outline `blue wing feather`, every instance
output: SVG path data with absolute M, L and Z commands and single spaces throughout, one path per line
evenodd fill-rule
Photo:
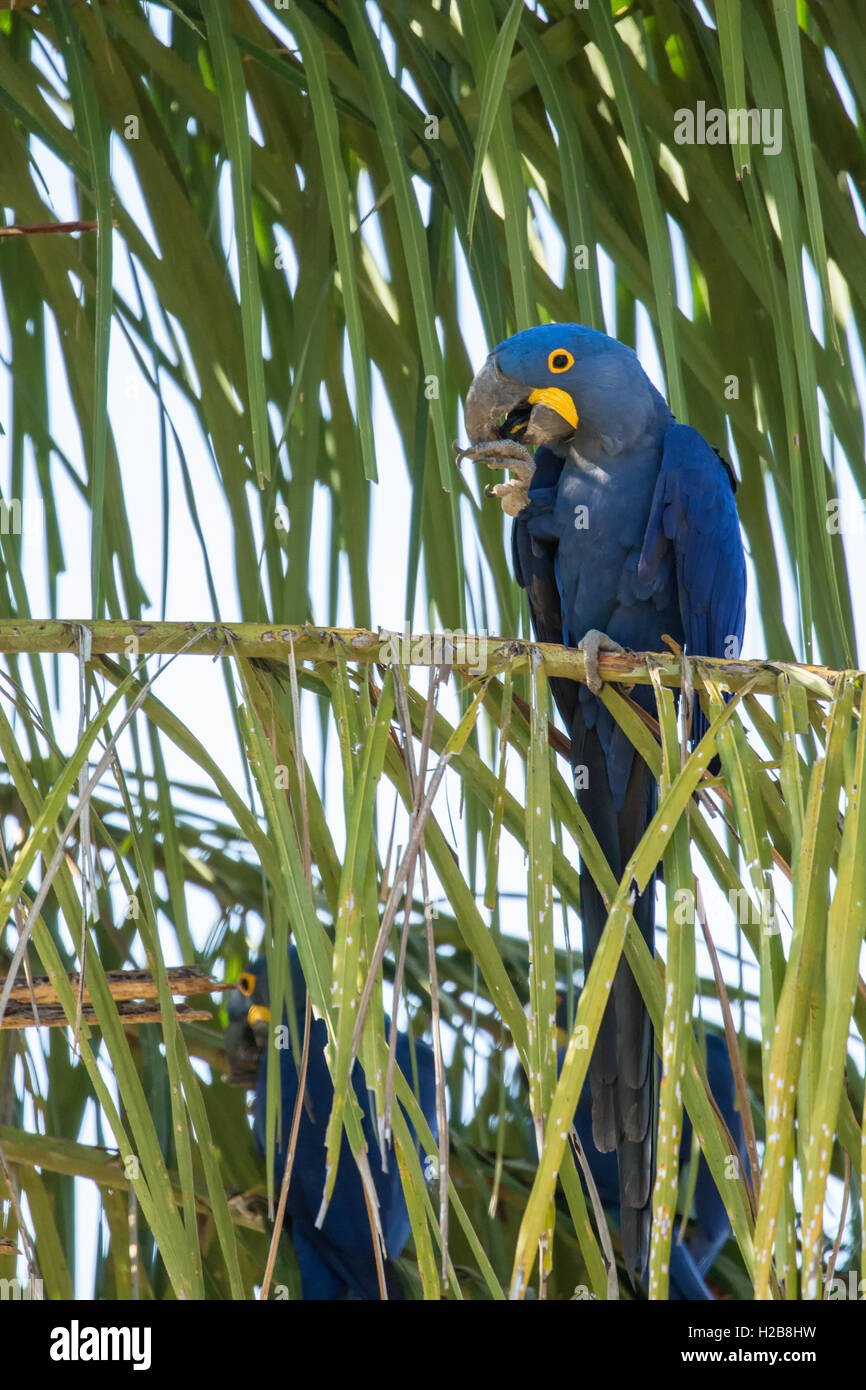
M 744 631 L 746 580 L 745 562 L 731 475 L 724 462 L 695 429 L 677 423 L 665 435 L 662 462 L 644 538 L 638 573 L 639 582 L 653 589 L 666 583 L 666 560 L 672 551 L 676 570 L 678 600 L 687 654 L 721 657 L 739 655 Z M 707 726 L 704 717 L 696 714 L 695 736 L 699 738 Z

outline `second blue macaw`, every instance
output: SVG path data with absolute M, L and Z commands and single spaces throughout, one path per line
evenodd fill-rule
M 326 1179 L 325 1135 L 335 1092 L 325 1057 L 327 1029 L 324 1019 L 312 1020 L 304 1102 L 285 1211 L 300 1271 L 303 1300 L 380 1299 L 372 1235 L 362 1181 L 344 1132 L 332 1198 L 320 1228 L 316 1224 Z M 299 1080 L 293 1049 L 268 1046 L 272 1033 L 266 960 L 262 957 L 242 974 L 228 1001 L 229 1024 L 225 1045 L 234 1084 L 254 1086 L 254 1138 L 260 1155 L 266 1153 L 266 1102 L 268 1057 L 279 1056 L 282 1132 L 275 1145 L 274 1180 L 278 1191 L 282 1181 Z M 390 1152 L 387 1172 L 383 1164 L 370 1096 L 361 1065 L 356 1062 L 351 1080 L 361 1109 L 363 1133 L 377 1198 L 386 1255 L 384 1271 L 388 1299 L 403 1299 L 403 1290 L 392 1262 L 399 1257 L 410 1235 L 410 1222 L 395 1154 Z M 420 1105 L 433 1133 L 437 1134 L 433 1049 L 419 1040 L 415 1045 Z M 289 948 L 293 999 L 300 1038 L 304 1032 L 306 985 L 296 948 Z M 407 1078 L 412 1077 L 409 1037 L 400 1031 L 396 1047 L 396 1062 Z
M 470 446 L 462 455 L 512 472 L 513 478 L 488 490 L 513 518 L 513 561 L 517 579 L 526 588 L 536 637 L 581 648 L 586 657 L 586 684 L 552 680 L 553 694 L 571 739 L 576 794 L 617 880 L 655 811 L 658 795 L 653 775 L 597 697 L 602 687 L 598 669 L 599 651 L 661 651 L 667 634 L 693 655 L 738 656 L 744 630 L 746 577 L 732 471 L 696 430 L 678 423 L 630 348 L 599 332 L 576 323 L 551 323 L 518 333 L 494 348 L 469 388 L 464 415 Z M 649 1019 L 633 975 L 623 961 L 616 974 L 590 1066 L 593 1136 L 599 1152 L 617 1151 L 623 1252 L 632 1276 L 644 1270 L 649 1246 L 654 1158 L 653 1045 Z M 581 864 L 580 880 L 584 962 L 588 971 L 608 914 L 587 867 Z M 634 915 L 646 942 L 653 947 L 655 886 L 652 881 L 634 903 Z M 652 688 L 640 685 L 632 697 L 653 714 Z

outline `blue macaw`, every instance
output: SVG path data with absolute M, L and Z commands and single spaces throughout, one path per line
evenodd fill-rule
M 730 467 L 695 429 L 679 424 L 629 347 L 582 324 L 552 323 L 517 333 L 494 348 L 470 386 L 464 411 L 470 447 L 459 454 L 512 472 L 512 479 L 487 489 L 513 518 L 513 560 L 516 577 L 526 590 L 537 640 L 575 645 L 585 653 L 586 684 L 552 680 L 553 695 L 571 739 L 576 794 L 617 880 L 656 809 L 658 788 L 648 768 L 600 701 L 599 651 L 660 650 L 666 633 L 693 655 L 739 656 L 745 620 L 745 564 Z M 650 1022 L 635 980 L 624 960 L 618 968 L 590 1067 L 593 1135 L 599 1152 L 617 1152 L 623 1251 L 632 1278 L 644 1269 L 649 1246 L 654 1158 L 653 1046 Z M 580 881 L 584 963 L 590 966 L 608 914 L 593 879 L 581 864 Z M 633 906 L 643 939 L 653 948 L 655 885 L 652 881 Z M 641 686 L 632 695 L 649 713 L 655 712 L 651 687 Z M 698 734 L 706 727 L 699 711 L 693 725 Z
M 692 1209 L 683 1243 L 679 1243 L 677 1226 L 672 1237 L 669 1270 L 669 1300 L 705 1301 L 714 1298 L 704 1279 L 728 1239 L 731 1229 L 725 1206 L 705 1159 L 701 1153 Z M 749 1171 L 742 1118 L 736 1108 L 735 1083 L 725 1038 L 709 1031 L 706 1036 L 707 1077 L 711 1093 L 733 1140 L 745 1174 Z M 575 1116 L 575 1127 L 589 1165 L 602 1204 L 618 1223 L 620 1214 L 620 1199 L 616 1157 L 611 1153 L 601 1153 L 596 1146 L 593 1136 L 591 1087 L 587 1083 L 582 1090 Z M 691 1158 L 692 1124 L 685 1111 L 679 1157 L 680 1170 L 684 1169 Z M 557 1054 L 560 1067 L 565 1055 L 564 1048 Z
M 380 1298 L 372 1236 L 361 1179 L 344 1132 L 332 1197 L 321 1230 L 314 1225 L 322 1200 L 326 1171 L 325 1135 L 333 1097 L 333 1085 L 324 1056 L 327 1034 L 325 1020 L 312 1020 L 306 1084 L 306 1101 L 302 1109 L 286 1211 L 300 1271 L 303 1298 L 321 1300 L 355 1299 L 376 1300 Z M 260 1155 L 266 1152 L 266 1092 L 268 1056 L 276 1053 L 268 1044 L 271 1035 L 267 967 L 263 956 L 242 974 L 228 1001 L 229 1025 L 224 1046 L 231 1066 L 230 1082 L 255 1086 L 254 1137 Z M 357 1062 L 351 1079 L 362 1111 L 362 1126 L 379 1205 L 379 1213 L 386 1249 L 385 1275 L 388 1299 L 403 1298 L 403 1290 L 392 1263 L 402 1252 L 410 1233 L 410 1223 L 395 1156 L 391 1153 L 387 1172 L 383 1170 L 376 1125 L 363 1072 Z M 275 1148 L 274 1175 L 277 1188 L 281 1185 L 298 1087 L 298 1074 L 291 1046 L 280 1050 L 282 1136 Z M 427 1044 L 415 1042 L 420 1105 L 435 1137 L 437 1132 L 433 1051 Z M 306 986 L 296 948 L 290 947 L 292 990 L 300 1038 L 304 1030 Z M 412 1076 L 408 1036 L 398 1033 L 396 1062 L 407 1078 Z

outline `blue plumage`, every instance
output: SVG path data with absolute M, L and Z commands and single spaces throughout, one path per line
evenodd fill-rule
M 378 1300 L 379 1291 L 372 1237 L 360 1175 L 344 1132 L 332 1198 L 321 1229 L 315 1227 L 325 1182 L 325 1135 L 333 1097 L 333 1086 L 324 1053 L 328 1033 L 324 1020 L 312 1020 L 305 1103 L 301 1113 L 296 1151 L 287 1200 L 287 1218 L 300 1270 L 304 1299 L 332 1300 L 346 1298 Z M 242 988 L 230 995 L 226 1050 L 231 1060 L 247 1065 L 246 1075 L 252 1080 L 251 1057 L 255 1064 L 254 1137 L 260 1155 L 266 1152 L 266 1096 L 268 1056 L 280 1057 L 282 1134 L 275 1147 L 274 1173 L 277 1190 L 282 1181 L 291 1123 L 298 1091 L 298 1074 L 292 1047 L 277 1050 L 266 1044 L 273 1035 L 271 1023 L 255 1022 L 255 1039 L 248 1019 L 251 1009 L 268 1009 L 267 966 L 262 957 L 241 980 Z M 362 1124 L 387 1253 L 385 1272 L 389 1298 L 402 1298 L 402 1289 L 391 1262 L 399 1257 L 410 1235 L 410 1223 L 394 1151 L 389 1154 L 388 1172 L 384 1172 L 370 1099 L 360 1064 L 356 1063 L 351 1080 L 362 1112 Z M 435 1136 L 436 1130 L 434 1067 L 432 1049 L 422 1042 L 415 1042 L 420 1104 Z M 299 1036 L 303 1037 L 306 988 L 296 949 L 290 948 L 292 986 Z M 398 1034 L 396 1062 L 407 1078 L 412 1078 L 409 1038 Z
M 695 429 L 676 424 L 665 434 L 661 466 L 638 565 L 639 577 L 661 593 L 676 589 L 683 641 L 689 654 L 739 657 L 745 622 L 746 573 L 731 477 L 724 463 Z M 696 720 L 695 733 L 700 737 L 707 725 L 702 715 Z M 671 575 L 671 560 L 676 568 Z
M 465 416 L 471 447 L 461 453 L 497 468 L 509 467 L 515 480 L 492 489 L 515 521 L 512 542 L 515 576 L 526 589 L 537 639 L 582 647 L 586 653 L 587 684 L 552 680 L 553 694 L 571 739 L 576 795 L 617 880 L 658 805 L 656 785 L 648 769 L 599 699 L 598 650 L 660 651 L 667 634 L 693 655 L 739 656 L 745 617 L 745 564 L 730 469 L 695 430 L 678 424 L 630 348 L 583 325 L 565 323 L 524 330 L 494 348 L 467 394 Z M 648 1251 L 653 1160 L 653 1045 L 648 1016 L 631 973 L 623 961 L 617 971 L 590 1067 L 593 1131 L 598 1152 L 617 1152 L 624 1253 L 631 1273 L 643 1271 Z M 590 967 L 608 914 L 589 871 L 581 864 L 580 889 L 585 967 Z M 654 947 L 654 881 L 634 903 L 635 919 L 646 942 Z M 651 686 L 638 686 L 631 697 L 650 713 L 655 713 Z M 519 445 L 536 450 L 533 461 Z M 698 715 L 695 733 L 706 726 Z
M 699 1162 L 692 1209 L 683 1242 L 679 1243 L 679 1226 L 673 1232 L 669 1270 L 669 1296 L 671 1300 L 710 1300 L 714 1298 L 704 1279 L 732 1231 L 724 1204 L 702 1153 Z M 744 1168 L 749 1171 L 742 1119 L 736 1108 L 735 1083 L 725 1040 L 716 1033 L 706 1035 L 707 1076 L 711 1093 L 730 1133 Z M 593 1141 L 591 1092 L 588 1083 L 583 1089 L 575 1116 L 575 1126 L 603 1206 L 618 1224 L 620 1209 L 617 1164 L 614 1153 L 600 1153 Z M 681 1173 L 689 1162 L 692 1148 L 692 1125 L 685 1111 L 679 1157 Z M 564 1056 L 563 1051 L 558 1054 L 560 1067 Z

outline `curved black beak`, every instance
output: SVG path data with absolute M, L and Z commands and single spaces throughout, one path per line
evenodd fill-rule
M 267 1023 L 263 1026 L 258 1023 L 252 1026 L 246 1017 L 231 1021 L 226 1028 L 224 1047 L 230 1070 L 224 1078 L 225 1084 L 251 1089 L 256 1086 L 260 1061 L 267 1044 Z
M 563 441 L 574 433 L 579 421 L 573 399 L 565 390 L 557 388 L 538 388 L 508 377 L 501 371 L 492 352 L 473 380 L 466 398 L 464 417 L 467 432 L 472 446 L 498 439 L 516 439 L 531 449 L 543 443 L 552 444 Z
M 528 398 L 532 388 L 508 378 L 499 370 L 492 353 L 473 380 L 466 398 L 464 417 L 466 429 L 472 445 L 500 437 L 500 420 L 522 407 L 529 408 Z

